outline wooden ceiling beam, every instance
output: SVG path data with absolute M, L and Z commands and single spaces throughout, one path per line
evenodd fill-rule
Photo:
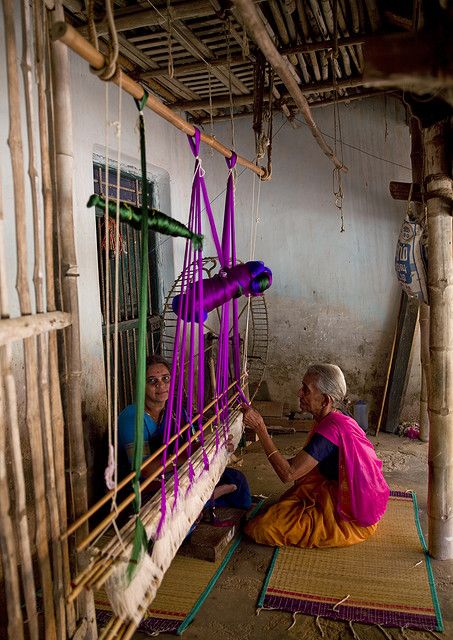
M 139 11 L 115 12 L 115 28 L 119 32 L 142 27 L 165 25 L 169 16 L 171 21 L 178 20 L 185 20 L 204 17 L 213 14 L 213 9 L 209 0 L 196 0 L 194 1 L 182 2 L 171 6 L 168 12 L 166 8 L 159 8 L 159 13 L 154 9 L 144 9 Z M 96 24 L 96 29 L 99 36 L 108 34 L 107 22 L 104 19 Z M 85 26 L 79 29 L 79 32 L 86 37 L 89 29 Z
M 307 53 L 331 49 L 334 44 L 332 39 L 322 41 L 302 43 L 278 48 L 280 55 L 288 55 L 294 53 Z M 365 46 L 370 43 L 379 45 L 380 40 L 386 36 L 384 34 L 377 36 L 368 36 L 360 35 L 341 38 L 338 41 L 338 48 L 361 44 Z M 207 65 L 205 62 L 197 62 L 173 67 L 175 75 L 185 75 L 205 69 Z M 145 73 L 141 76 L 144 80 L 149 77 L 156 77 L 167 74 L 167 69 L 161 68 Z M 228 65 L 228 59 L 225 57 L 214 59 L 209 61 L 209 65 L 215 67 Z M 249 60 L 243 58 L 242 54 L 231 56 L 231 64 L 236 64 L 245 63 Z
M 304 95 L 308 95 L 316 93 L 321 93 L 329 91 L 333 91 L 333 85 L 331 80 L 327 81 L 299 87 L 299 91 Z M 182 110 L 199 109 L 209 109 L 210 105 L 209 100 L 204 99 L 202 100 L 193 102 L 175 102 L 174 107 Z M 358 87 L 363 86 L 364 82 L 361 77 L 336 82 L 337 89 Z M 243 95 L 241 96 L 233 96 L 233 106 L 241 106 L 249 104 L 253 104 L 253 95 Z M 230 102 L 228 95 L 213 98 L 212 105 L 215 108 L 221 108 L 229 106 Z M 290 94 L 284 94 L 281 99 L 286 101 Z

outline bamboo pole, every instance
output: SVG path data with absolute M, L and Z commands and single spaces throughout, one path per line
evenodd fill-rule
M 421 300 L 419 316 L 421 377 L 419 415 L 419 439 L 426 442 L 429 440 L 429 428 L 428 397 L 430 374 L 429 347 L 429 306 Z M 411 155 L 412 185 L 421 185 L 423 180 L 423 154 L 421 130 L 418 119 L 413 116 L 410 119 Z M 420 197 L 420 202 L 411 202 L 413 215 L 418 223 L 423 226 L 425 214 L 424 207 Z M 412 200 L 412 189 L 409 194 Z
M 0 345 L 4 345 L 23 340 L 29 337 L 42 335 L 42 334 L 64 328 L 71 324 L 71 314 L 54 310 L 53 312 L 43 312 L 26 316 L 20 316 L 13 318 L 0 318 Z
M 20 445 L 19 432 L 16 419 L 15 428 L 11 428 L 11 417 L 16 416 L 15 411 L 17 407 L 15 400 L 15 382 L 11 372 L 11 346 L 0 346 L 0 502 L 2 506 L 0 517 L 0 545 L 8 622 L 8 639 L 13 640 L 23 640 L 23 621 L 20 603 L 20 584 L 17 567 L 18 561 L 16 554 L 16 536 L 19 537 L 19 548 L 22 579 L 26 598 L 25 605 L 27 615 L 32 621 L 29 628 L 31 640 L 38 638 L 35 592 L 28 523 L 26 511 L 25 486 Z M 6 262 L 4 248 L 4 221 L 1 185 L 0 179 L 0 314 L 3 318 L 8 312 L 6 272 Z M 6 461 L 6 453 L 7 433 L 9 437 L 9 449 L 12 456 L 11 467 L 15 488 L 15 524 L 12 520 Z M 6 424 L 9 418 L 10 425 Z
M 343 164 L 336 156 L 334 152 L 324 139 L 313 119 L 308 102 L 300 90 L 298 84 L 288 69 L 286 62 L 278 52 L 258 14 L 252 0 L 233 0 L 233 4 L 240 13 L 247 30 L 270 64 L 285 85 L 301 112 L 310 130 L 316 141 L 324 153 L 329 157 L 336 167 L 346 171 L 347 169 Z
M 60 517 L 57 499 L 54 459 L 54 447 L 52 429 L 49 380 L 49 362 L 48 341 L 45 333 L 39 333 L 38 338 L 38 379 L 39 401 L 41 417 L 44 457 L 46 472 L 45 478 L 49 528 L 52 554 L 54 606 L 56 617 L 56 634 L 58 638 L 64 638 L 66 626 L 63 577 L 63 562 L 60 538 Z M 39 194 L 39 183 L 36 165 L 35 121 L 33 89 L 34 91 L 34 80 L 32 76 L 33 28 L 31 10 L 28 0 L 22 0 L 22 65 L 27 125 L 29 174 L 33 221 L 34 257 L 33 281 L 34 285 L 36 310 L 38 314 L 45 312 L 42 237 L 42 210 Z
M 38 392 L 36 339 L 31 336 L 23 341 L 26 393 L 26 421 L 30 445 L 30 453 L 33 478 L 35 517 L 35 536 L 43 596 L 46 639 L 56 640 L 55 613 L 52 590 L 52 576 L 49 555 L 47 521 L 45 502 L 45 486 L 42 432 Z M 26 219 L 25 215 L 26 207 L 22 147 L 20 95 L 17 70 L 17 52 L 14 19 L 14 8 L 12 0 L 4 0 L 3 5 L 4 14 L 7 66 L 9 119 L 10 123 L 8 142 L 11 157 L 14 192 L 14 206 L 16 226 L 17 270 L 16 287 L 18 294 L 21 315 L 30 315 L 32 311 L 27 272 Z
M 49 129 L 47 119 L 50 112 L 47 101 L 47 77 L 49 70 L 47 55 L 49 44 L 49 33 L 46 10 L 44 11 L 41 3 L 35 2 L 33 7 L 35 35 L 36 76 L 38 88 L 38 100 L 42 193 L 44 221 L 44 242 L 46 289 L 46 305 L 48 313 L 57 313 L 55 300 L 54 239 L 54 202 L 52 190 L 51 167 L 49 143 Z M 50 405 L 53 440 L 56 493 L 60 524 L 58 534 L 60 534 L 62 525 L 67 519 L 67 511 L 64 456 L 64 426 L 58 365 L 57 333 L 53 331 L 48 334 Z M 66 623 L 67 635 L 72 638 L 76 630 L 76 623 L 74 605 L 66 601 L 66 596 L 69 590 L 71 581 L 69 559 L 68 541 L 60 541 L 62 558 L 64 600 L 66 609 Z
M 448 142 L 452 131 L 444 120 L 424 130 L 425 181 L 427 196 L 429 260 L 430 342 L 431 381 L 429 399 L 430 434 L 428 463 L 429 467 L 428 501 L 429 551 L 432 556 L 439 559 L 453 559 L 453 348 L 453 272 L 451 203 L 436 195 L 436 191 L 451 190 L 450 159 L 448 155 Z
M 81 408 L 81 361 L 77 278 L 78 271 L 74 237 L 74 231 L 72 182 L 73 168 L 72 129 L 69 61 L 67 48 L 59 42 L 53 42 L 51 50 L 52 76 L 57 187 L 57 214 L 60 224 L 62 287 L 64 306 L 72 315 L 72 324 L 66 330 L 66 351 L 65 355 L 68 373 L 66 383 L 66 422 L 68 434 L 72 503 L 75 518 L 87 511 L 87 476 Z M 79 599 L 79 615 L 88 621 L 87 638 L 96 639 L 97 635 L 93 594 L 86 591 Z M 58 0 L 51 15 L 53 24 L 64 15 L 62 3 Z M 88 562 L 82 555 L 77 560 L 82 569 Z M 76 535 L 76 540 L 88 530 L 83 526 Z
M 52 28 L 52 37 L 54 41 L 58 41 L 64 44 L 88 62 L 95 69 L 103 68 L 105 61 L 104 55 L 98 51 L 88 42 L 71 26 L 63 22 L 55 22 Z M 147 100 L 146 105 L 150 109 L 186 134 L 193 136 L 195 132 L 195 128 L 156 98 L 150 95 Z M 140 100 L 144 94 L 144 88 L 119 69 L 112 81 L 123 89 L 134 98 Z M 232 151 L 214 138 L 201 132 L 201 140 L 227 158 L 231 158 Z M 261 177 L 266 178 L 266 170 L 250 161 L 238 155 L 237 164 L 246 167 Z

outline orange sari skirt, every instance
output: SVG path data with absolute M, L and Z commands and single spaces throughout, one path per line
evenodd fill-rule
M 250 520 L 245 527 L 245 533 L 257 543 L 272 546 L 293 546 L 307 548 L 343 547 L 363 542 L 374 534 L 378 524 L 363 527 L 354 522 L 341 519 L 336 511 L 338 483 L 327 479 L 315 468 L 305 476 L 289 490 L 273 505 L 265 512 Z

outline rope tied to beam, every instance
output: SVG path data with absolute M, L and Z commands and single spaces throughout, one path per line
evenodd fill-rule
M 427 201 L 434 198 L 438 198 L 450 204 L 453 204 L 453 180 L 448 174 L 431 174 L 425 177 L 424 182 L 425 191 L 424 192 L 424 200 Z M 436 189 L 428 190 L 430 184 L 442 182 L 446 185 Z
M 117 74 L 118 70 L 118 62 L 119 49 L 118 36 L 115 26 L 113 12 L 111 4 L 111 0 L 105 0 L 106 15 L 109 35 L 108 52 L 105 57 L 106 62 L 102 68 L 98 69 L 90 65 L 90 71 L 104 81 L 112 80 Z M 92 45 L 99 51 L 99 44 L 94 17 L 94 0 L 87 0 L 87 14 L 89 38 Z

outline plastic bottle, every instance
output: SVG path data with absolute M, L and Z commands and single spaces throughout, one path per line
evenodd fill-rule
M 361 428 L 367 433 L 368 429 L 368 405 L 366 401 L 362 400 L 357 400 L 354 405 L 354 418 Z

